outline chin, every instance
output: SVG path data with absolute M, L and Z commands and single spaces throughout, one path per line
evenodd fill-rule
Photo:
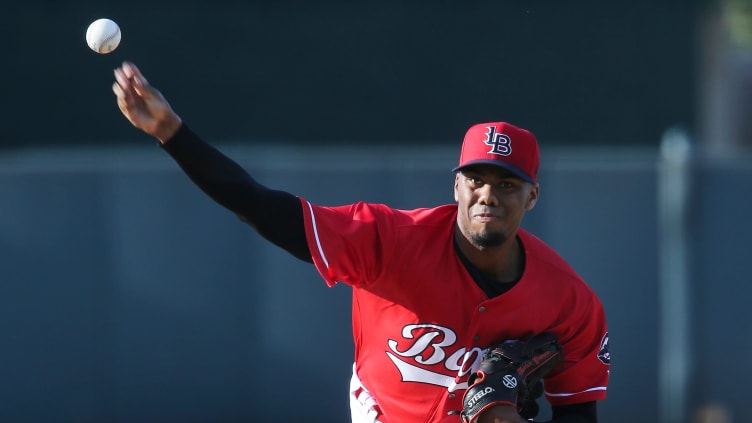
M 472 240 L 473 244 L 481 248 L 488 248 L 501 246 L 505 243 L 507 238 L 504 234 L 500 233 L 487 233 L 476 233 L 472 235 Z

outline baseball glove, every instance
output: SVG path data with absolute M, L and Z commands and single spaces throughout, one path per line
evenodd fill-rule
M 555 334 L 545 333 L 534 336 L 526 341 L 509 341 L 491 347 L 483 355 L 479 370 L 470 376 L 467 389 L 463 396 L 463 410 L 461 414 L 463 422 L 470 423 L 485 410 L 496 405 L 509 405 L 517 408 L 519 414 L 526 419 L 535 417 L 539 411 L 536 399 L 543 394 L 542 378 L 563 359 L 561 346 Z

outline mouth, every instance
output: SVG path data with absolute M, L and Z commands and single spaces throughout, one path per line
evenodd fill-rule
M 500 219 L 499 216 L 495 215 L 491 213 L 478 213 L 473 216 L 475 220 L 484 223 L 488 223 L 497 221 Z

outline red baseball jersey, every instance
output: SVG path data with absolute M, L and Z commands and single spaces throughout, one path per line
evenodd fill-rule
M 569 265 L 549 246 L 528 232 L 520 229 L 518 236 L 525 250 L 526 262 L 523 276 L 514 287 L 502 295 L 489 299 L 473 280 L 455 251 L 453 233 L 457 215 L 457 205 L 411 210 L 398 210 L 379 204 L 360 203 L 335 207 L 318 206 L 301 199 L 304 210 L 306 235 L 315 266 L 330 287 L 341 281 L 353 287 L 352 323 L 355 346 L 354 371 L 351 383 L 351 407 L 354 421 L 391 423 L 420 422 L 458 423 L 461 418 L 450 412 L 462 409 L 461 401 L 469 374 L 478 368 L 483 351 L 491 345 L 506 340 L 525 338 L 546 331 L 557 334 L 563 346 L 565 364 L 550 373 L 544 380 L 546 397 L 553 406 L 605 399 L 610 361 L 605 315 L 599 299 Z

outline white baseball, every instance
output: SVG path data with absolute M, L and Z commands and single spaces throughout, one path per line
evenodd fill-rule
M 101 54 L 106 54 L 111 52 L 116 49 L 120 42 L 121 38 L 121 32 L 119 27 L 114 21 L 104 18 L 96 20 L 90 24 L 86 32 L 86 40 L 89 47 L 94 51 Z

